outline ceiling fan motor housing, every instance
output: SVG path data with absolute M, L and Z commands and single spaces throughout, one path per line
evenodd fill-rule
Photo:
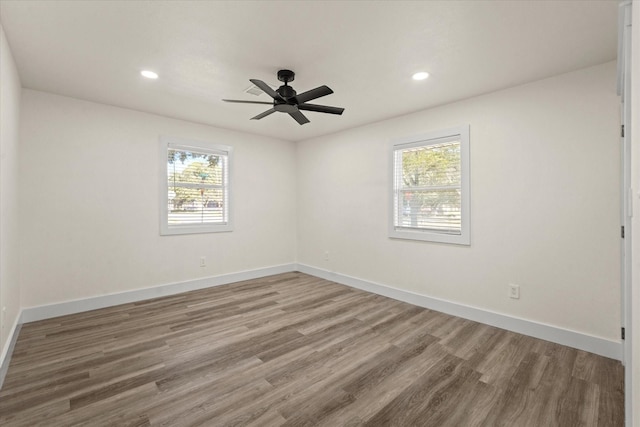
M 296 96 L 296 91 L 291 87 L 285 84 L 285 85 L 280 86 L 277 90 L 277 91 L 281 96 L 287 100 Z M 276 101 L 278 101 L 277 98 Z

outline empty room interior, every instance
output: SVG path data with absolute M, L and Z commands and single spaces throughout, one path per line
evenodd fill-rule
M 640 4 L 636 1 L 0 1 L 0 426 L 640 426 L 640 155 Z

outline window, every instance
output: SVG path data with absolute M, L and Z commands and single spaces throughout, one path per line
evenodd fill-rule
M 462 126 L 454 128 L 392 142 L 392 209 L 390 229 L 390 237 L 397 238 L 469 245 L 469 126 Z
M 161 138 L 161 176 L 160 205 L 161 219 L 160 235 L 166 235 L 231 231 L 229 212 L 229 166 L 232 151 L 231 147 L 170 138 Z

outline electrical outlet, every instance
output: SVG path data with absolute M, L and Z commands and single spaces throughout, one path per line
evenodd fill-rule
M 324 259 L 325 261 L 329 261 L 329 251 L 325 251 L 324 254 Z
M 520 297 L 520 289 L 519 285 L 513 284 L 509 284 L 509 297 L 512 299 L 519 299 Z
M 206 257 L 202 256 L 201 258 L 200 256 L 200 267 L 206 267 Z

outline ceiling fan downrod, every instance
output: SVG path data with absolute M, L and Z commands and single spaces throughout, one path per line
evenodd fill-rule
M 284 82 L 284 85 L 280 86 L 277 91 L 283 98 L 288 99 L 294 97 L 298 93 L 292 88 L 287 84 L 295 79 L 295 73 L 290 70 L 279 70 L 277 74 L 278 80 Z

